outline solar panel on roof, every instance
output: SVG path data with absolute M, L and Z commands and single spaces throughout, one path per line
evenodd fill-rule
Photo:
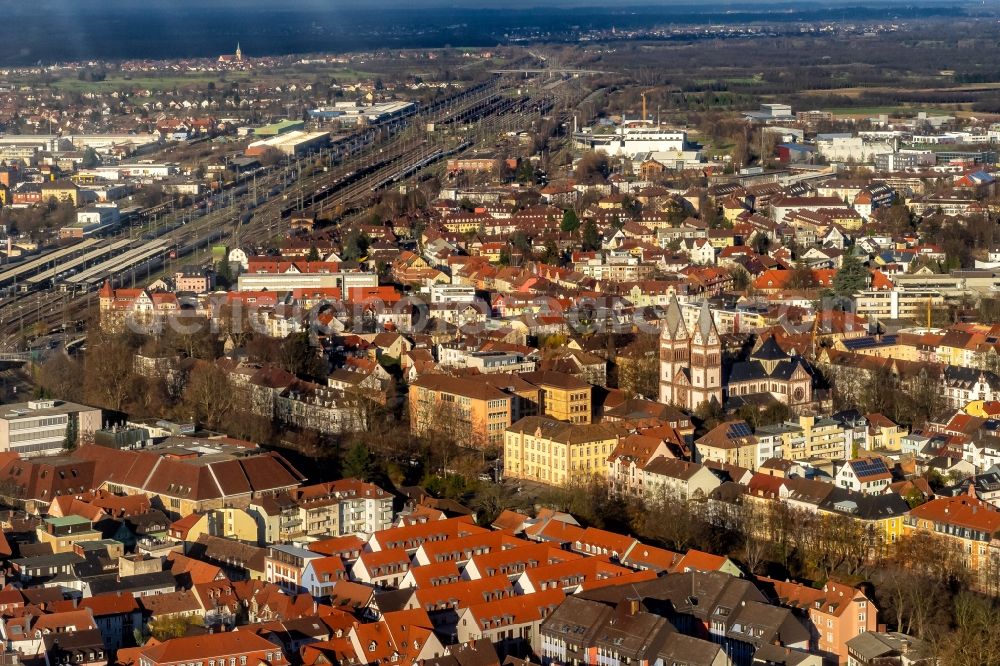
M 858 476 L 867 476 L 875 474 L 885 473 L 887 469 L 884 463 L 878 459 L 871 460 L 867 460 L 857 461 L 853 463 L 854 469 Z
M 727 433 L 729 437 L 734 438 L 747 437 L 752 436 L 752 431 L 746 423 L 740 422 L 731 425 L 728 430 Z

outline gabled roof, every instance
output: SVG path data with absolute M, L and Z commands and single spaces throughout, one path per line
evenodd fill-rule
M 695 549 L 691 549 L 681 557 L 674 567 L 674 571 L 683 573 L 694 570 L 703 572 L 720 571 L 729 563 L 728 558 L 701 551 Z
M 388 548 L 401 547 L 407 550 L 415 550 L 426 541 L 456 538 L 469 535 L 487 533 L 486 529 L 475 525 L 472 518 L 468 516 L 460 516 L 453 518 L 390 528 L 373 533 L 368 542 L 370 546 L 374 544 L 381 548 Z
M 190 636 L 171 639 L 155 645 L 144 647 L 141 652 L 143 656 L 156 663 L 190 661 L 204 661 L 217 656 L 259 651 L 271 652 L 280 649 L 269 641 L 251 631 L 236 631 Z
M 475 604 L 468 607 L 467 613 L 477 624 L 479 629 L 483 630 L 510 625 L 525 624 L 540 621 L 549 615 L 565 599 L 565 594 L 560 587 L 548 590 Z
M 414 598 L 419 607 L 429 611 L 447 608 L 462 609 L 478 603 L 514 596 L 515 592 L 512 583 L 506 575 L 497 575 L 470 581 L 463 581 L 431 587 L 417 589 Z

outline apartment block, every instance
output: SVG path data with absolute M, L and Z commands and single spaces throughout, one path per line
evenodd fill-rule
M 415 434 L 424 434 L 436 431 L 443 432 L 459 441 L 482 448 L 502 445 L 505 429 L 511 425 L 512 399 L 511 395 L 481 380 L 440 375 L 425 375 L 411 385 L 409 391 L 410 430 Z
M 6 405 L 0 413 L 0 452 L 15 452 L 24 457 L 59 454 L 69 444 L 78 445 L 84 434 L 93 433 L 102 428 L 102 413 L 100 409 L 74 403 L 54 400 L 34 400 L 29 402 Z

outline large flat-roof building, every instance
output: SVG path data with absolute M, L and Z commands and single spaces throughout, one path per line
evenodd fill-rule
M 242 273 L 238 279 L 238 291 L 261 291 L 265 290 L 275 292 L 292 291 L 298 289 L 315 289 L 338 288 L 345 292 L 350 288 L 359 287 L 378 287 L 378 276 L 374 273 L 351 271 L 332 271 L 321 273 L 299 273 L 295 272 L 275 273 Z
M 299 130 L 288 132 L 250 143 L 245 152 L 250 157 L 262 155 L 270 149 L 276 150 L 286 155 L 295 156 L 306 154 L 324 147 L 329 144 L 330 132 L 307 132 Z
M 303 130 L 306 123 L 302 120 L 291 120 L 287 119 L 275 123 L 254 129 L 254 135 L 260 137 L 275 137 L 287 133 Z
M 687 138 L 685 130 L 651 127 L 621 127 L 610 133 L 595 133 L 588 131 L 575 133 L 573 137 L 577 148 L 604 152 L 610 156 L 622 155 L 632 157 L 641 153 L 663 153 L 682 154 L 687 148 Z
M 77 445 L 85 433 L 94 433 L 102 427 L 102 413 L 100 409 L 74 403 L 52 400 L 35 400 L 22 403 L 5 405 L 0 412 L 0 452 L 15 452 L 24 457 L 61 453 L 67 444 Z

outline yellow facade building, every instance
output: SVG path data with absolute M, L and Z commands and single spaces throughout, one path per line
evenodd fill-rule
M 695 462 L 701 464 L 712 462 L 734 465 L 752 470 L 757 469 L 757 440 L 749 426 L 745 421 L 735 421 L 725 422 L 714 428 L 695 442 Z
M 41 195 L 43 204 L 53 197 L 60 202 L 70 202 L 76 207 L 79 203 L 79 187 L 73 182 L 69 180 L 60 180 L 52 182 L 46 182 L 41 185 Z
M 62 517 L 47 517 L 42 524 L 36 528 L 36 534 L 39 543 L 49 544 L 54 554 L 73 552 L 75 543 L 100 540 L 102 536 L 100 532 L 92 527 L 91 521 L 80 516 L 71 515 Z
M 481 448 L 503 445 L 504 432 L 511 424 L 513 396 L 480 379 L 430 374 L 421 377 L 410 386 L 408 398 L 411 431 L 415 434 L 422 435 L 436 432 L 451 437 L 464 444 Z
M 992 571 L 991 543 L 1000 535 L 1000 512 L 990 504 L 970 494 L 962 496 L 937 498 L 912 509 L 904 521 L 904 533 L 923 532 L 935 535 L 953 546 L 956 553 L 962 557 L 967 568 L 972 572 L 979 575 L 981 584 L 996 584 L 986 578 L 996 579 Z
M 506 430 L 504 437 L 504 455 L 505 475 L 509 478 L 525 479 L 553 485 L 579 484 L 585 483 L 595 476 L 606 477 L 608 468 L 608 457 L 614 450 L 620 435 L 624 435 L 624 427 L 614 424 L 572 424 L 541 416 L 523 418 Z
M 554 371 L 536 371 L 519 375 L 523 379 L 542 390 L 542 413 L 554 419 L 577 424 L 591 424 L 592 400 L 592 386 L 575 375 Z

